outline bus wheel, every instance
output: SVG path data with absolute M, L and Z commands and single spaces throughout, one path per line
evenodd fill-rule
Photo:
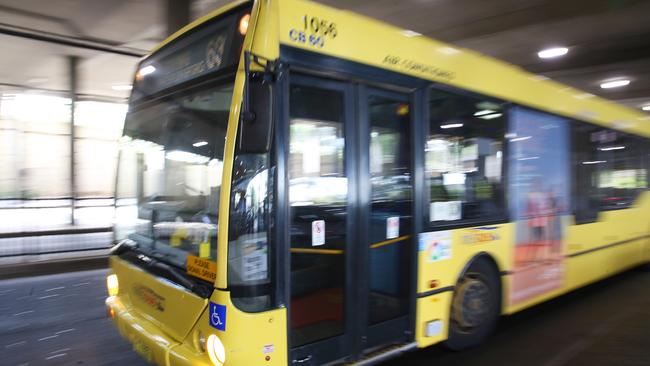
M 453 294 L 449 330 L 449 336 L 444 345 L 453 350 L 461 350 L 476 346 L 484 341 L 493 331 L 497 323 L 500 312 L 500 292 L 499 277 L 496 269 L 488 260 L 480 258 L 472 263 L 458 283 Z

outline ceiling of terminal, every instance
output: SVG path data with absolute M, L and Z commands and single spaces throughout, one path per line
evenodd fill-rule
M 624 103 L 636 109 L 650 102 L 650 0 L 422 0 L 368 0 L 360 1 L 338 0 L 318 0 L 323 3 L 369 16 L 444 41 L 481 52 L 595 94 Z M 141 55 L 165 37 L 164 0 L 0 0 L 0 30 L 19 30 L 80 39 Z M 112 88 L 130 82 L 137 57 L 87 50 L 0 34 L 0 85 L 16 85 L 59 90 L 67 90 L 66 55 L 80 56 L 80 94 L 125 98 L 129 92 Z M 558 59 L 539 59 L 537 52 L 550 46 L 565 46 L 570 53 Z M 221 0 L 194 0 L 193 13 L 202 14 L 227 1 Z M 628 78 L 631 84 L 623 88 L 600 89 L 601 82 L 617 78 Z

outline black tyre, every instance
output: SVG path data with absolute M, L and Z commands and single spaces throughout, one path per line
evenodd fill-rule
M 489 260 L 482 258 L 478 258 L 470 266 L 455 287 L 452 303 L 449 328 L 449 336 L 445 344 L 451 350 L 462 350 L 476 346 L 483 342 L 495 329 L 500 314 L 501 298 L 501 289 L 499 275 L 493 264 Z

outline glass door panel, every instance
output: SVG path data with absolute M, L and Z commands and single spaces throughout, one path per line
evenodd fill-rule
M 345 160 L 345 133 L 344 92 L 295 84 L 290 86 L 289 159 L 288 167 L 289 175 L 291 286 L 291 346 L 296 347 L 344 334 L 345 330 L 346 243 L 348 202 L 348 183 Z
M 367 102 L 370 139 L 369 149 L 370 179 L 370 198 L 369 263 L 368 324 L 373 325 L 407 315 L 409 310 L 408 303 L 411 248 L 410 243 L 412 202 L 411 153 L 411 137 L 410 133 L 411 117 L 408 99 L 390 96 L 369 94 Z

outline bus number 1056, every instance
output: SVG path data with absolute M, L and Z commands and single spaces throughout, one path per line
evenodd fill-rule
M 303 16 L 304 30 L 309 31 L 314 34 L 319 34 L 323 36 L 328 36 L 334 39 L 337 35 L 337 31 L 336 24 L 328 21 L 324 19 L 320 19 L 317 17 L 305 15 Z

